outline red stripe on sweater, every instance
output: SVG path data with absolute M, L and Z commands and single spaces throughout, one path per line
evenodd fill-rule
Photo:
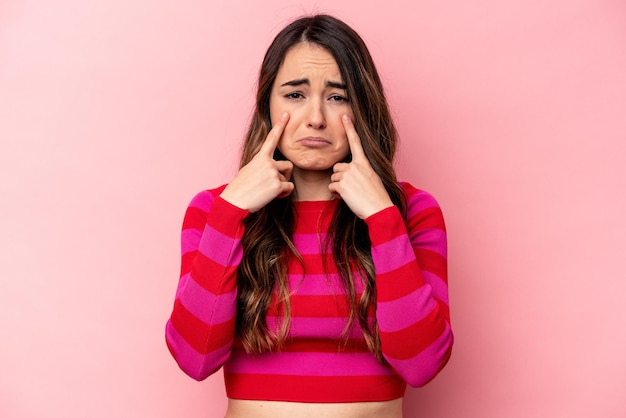
M 287 340 L 283 347 L 281 347 L 281 351 L 286 352 L 313 352 L 336 353 L 340 352 L 351 353 L 365 353 L 370 352 L 364 339 L 354 339 L 338 340 L 334 338 L 299 338 Z
M 192 264 L 196 255 L 199 253 L 196 249 L 195 251 L 191 251 L 186 253 L 187 254 L 182 255 L 181 262 L 181 270 L 180 277 L 181 277 L 190 272 L 192 268 Z
M 206 211 L 196 207 L 189 207 L 186 213 L 183 221 L 182 230 L 190 229 L 194 229 L 202 232 L 206 224 L 206 218 L 207 214 Z
M 213 201 L 210 211 L 207 215 L 206 219 L 207 225 L 209 225 L 217 231 L 231 238 L 240 239 L 244 233 L 244 228 L 242 222 L 249 212 L 233 205 L 218 196 Z
M 194 350 L 202 354 L 206 354 L 231 342 L 233 338 L 235 323 L 235 318 L 229 321 L 219 324 L 210 325 L 203 322 L 196 317 L 183 306 L 179 300 L 175 300 L 174 309 L 171 319 L 172 324 L 176 330 Z
M 227 391 L 227 396 L 234 399 L 281 400 L 304 402 L 319 402 L 321 398 L 326 402 L 341 402 L 362 401 L 366 399 L 370 401 L 381 401 L 398 398 L 404 395 L 406 384 L 402 379 L 396 376 L 311 376 L 277 375 L 241 375 L 234 373 L 225 373 L 224 375 Z
M 386 354 L 392 358 L 400 360 L 404 360 L 412 358 L 416 356 L 436 340 L 444 331 L 446 327 L 445 321 L 439 320 L 441 313 L 437 307 L 424 318 L 416 323 L 402 330 L 391 332 L 380 332 L 381 343 Z
M 386 273 L 377 275 L 377 284 L 378 300 L 384 302 L 392 301 L 409 294 L 422 287 L 425 283 L 418 269 L 416 269 L 414 264 L 407 264 L 399 268 Z
M 421 210 L 412 216 L 407 220 L 407 228 L 410 230 L 418 230 L 431 228 L 445 230 L 445 225 L 442 213 L 440 208 L 436 207 L 430 207 Z
M 405 226 L 399 211 L 396 207 L 389 207 L 367 218 L 366 222 L 370 228 L 369 232 L 371 241 L 373 247 L 383 244 L 407 233 Z
M 326 274 L 324 273 L 332 274 L 338 272 L 336 263 L 332 261 L 332 256 L 328 254 L 324 255 L 316 254 L 305 254 L 301 256 L 307 269 L 305 270 L 300 262 L 294 257 L 290 257 L 288 263 L 288 270 L 289 274 L 297 275 L 308 274 Z M 327 269 L 324 268 L 324 264 L 323 257 L 326 257 L 326 265 Z
M 225 267 L 217 263 L 197 251 L 196 257 L 193 261 L 191 270 L 194 281 L 207 290 L 216 295 L 230 292 L 234 290 L 236 286 L 236 274 L 237 266 Z
M 448 323 L 450 323 L 450 309 L 448 305 L 444 302 L 437 298 L 435 298 L 436 301 L 442 314 Z
M 348 306 L 345 295 L 294 295 L 290 298 L 291 304 L 291 317 L 320 318 L 347 318 L 349 313 Z M 282 310 L 276 307 L 277 305 L 275 297 L 272 305 L 268 311 L 268 316 L 282 316 Z
M 418 264 L 422 270 L 430 272 L 438 276 L 447 284 L 448 271 L 447 262 L 446 258 L 436 252 L 426 249 L 415 249 L 415 253 Z

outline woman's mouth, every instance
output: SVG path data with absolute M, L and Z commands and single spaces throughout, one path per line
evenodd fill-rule
M 323 147 L 331 144 L 332 143 L 328 140 L 324 138 L 320 137 L 306 137 L 298 140 L 297 142 L 304 146 L 309 147 Z

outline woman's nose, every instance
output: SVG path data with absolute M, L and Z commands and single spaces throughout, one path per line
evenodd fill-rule
M 311 105 L 309 110 L 308 121 L 308 126 L 309 126 L 315 129 L 322 129 L 326 127 L 326 123 L 324 111 L 321 101 L 315 100 L 311 102 Z

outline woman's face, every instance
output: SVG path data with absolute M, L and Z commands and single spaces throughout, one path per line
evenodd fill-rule
M 349 155 L 350 151 L 345 130 L 341 120 L 342 115 L 347 114 L 353 116 L 351 106 L 347 99 L 347 92 L 338 67 L 332 55 L 326 50 L 318 45 L 307 43 L 300 43 L 288 51 L 275 79 L 270 98 L 270 112 L 273 125 L 284 112 L 288 112 L 290 117 L 278 145 L 279 151 L 295 165 L 295 170 L 330 170 L 334 164 L 343 160 Z

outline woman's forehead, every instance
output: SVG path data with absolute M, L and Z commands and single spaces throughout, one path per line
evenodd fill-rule
M 277 79 L 299 79 L 312 77 L 316 79 L 321 78 L 325 80 L 330 80 L 340 82 L 342 81 L 340 70 L 332 54 L 324 48 L 318 45 L 311 43 L 300 43 L 288 50 L 277 74 Z M 310 83 L 314 80 L 309 79 Z

